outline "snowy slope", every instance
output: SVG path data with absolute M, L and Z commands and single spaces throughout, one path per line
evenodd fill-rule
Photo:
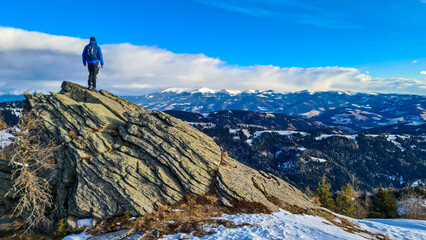
M 284 210 L 280 210 L 282 211 L 270 214 L 251 214 L 223 215 L 221 218 L 233 221 L 236 224 L 248 223 L 254 225 L 253 227 L 247 226 L 233 229 L 221 228 L 212 230 L 217 232 L 215 234 L 201 238 L 196 237 L 186 234 L 181 234 L 163 237 L 164 240 L 180 239 L 185 236 L 190 239 L 217 239 L 221 240 L 232 239 L 236 239 L 240 240 L 245 239 L 268 240 L 273 239 L 316 239 L 321 240 L 344 239 L 348 240 L 353 239 L 371 239 L 370 235 L 363 233 L 354 234 L 345 231 L 338 227 L 333 225 L 325 219 L 317 216 L 293 214 Z M 401 219 L 369 219 L 359 220 L 347 218 L 356 223 L 360 224 L 361 227 L 373 233 L 381 233 L 395 239 L 419 240 L 426 239 L 426 221 Z
M 236 224 L 248 223 L 252 225 L 232 229 L 223 227 L 207 229 L 216 233 L 202 238 L 195 237 L 190 234 L 183 234 L 169 235 L 162 238 L 164 240 L 191 239 L 246 240 L 252 239 L 257 240 L 288 239 L 326 240 L 341 239 L 349 240 L 356 239 L 371 239 L 374 237 L 367 233 L 350 233 L 332 224 L 327 220 L 321 217 L 309 215 L 297 214 L 293 214 L 284 210 L 270 214 L 249 214 L 227 215 L 225 214 L 220 218 L 232 221 Z M 381 233 L 394 239 L 421 240 L 426 239 L 426 221 L 418 220 L 396 219 L 370 219 L 358 220 L 337 215 L 341 218 L 345 218 L 371 233 Z M 90 235 L 84 234 L 67 236 L 64 240 L 83 240 L 90 239 Z M 334 221 L 338 222 L 340 221 L 337 217 Z
M 367 219 L 365 220 L 358 220 L 358 224 L 359 223 L 375 231 L 380 232 L 392 238 L 397 239 L 426 239 L 426 221 L 419 220 L 399 219 Z

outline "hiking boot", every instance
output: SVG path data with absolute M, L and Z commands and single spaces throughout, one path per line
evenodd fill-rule
M 95 87 L 91 87 L 93 88 L 91 90 L 95 92 L 98 92 Z

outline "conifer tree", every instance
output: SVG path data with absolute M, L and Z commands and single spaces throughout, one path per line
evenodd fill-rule
M 326 183 L 326 177 L 324 174 L 323 176 L 318 184 L 318 186 L 316 190 L 316 197 L 317 195 L 319 201 L 321 204 L 321 206 L 331 210 L 333 210 L 335 209 L 335 205 L 334 201 L 330 192 L 331 186 L 331 184 L 330 183 Z
M 391 187 L 390 187 L 386 189 L 385 210 L 386 209 L 385 213 L 385 218 L 395 218 L 399 217 L 398 211 L 398 207 L 397 202 L 392 189 Z
M 347 184 L 346 186 L 342 186 L 341 190 L 338 195 L 336 199 L 336 212 L 347 216 L 352 217 L 354 216 L 355 207 L 354 196 L 355 198 L 355 193 L 351 185 Z
M 370 207 L 369 217 L 378 218 L 394 218 L 398 217 L 398 211 L 397 213 L 398 205 L 397 207 L 395 196 L 394 196 L 391 188 L 385 189 L 380 185 L 378 192 L 374 195 L 373 201 L 371 206 Z

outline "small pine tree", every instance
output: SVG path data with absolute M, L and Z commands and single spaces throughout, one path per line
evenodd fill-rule
M 354 196 L 355 198 L 355 193 L 351 185 L 347 183 L 347 185 L 342 187 L 336 199 L 336 212 L 347 216 L 352 217 L 354 216 L 355 207 Z
M 333 210 L 335 209 L 335 205 L 334 201 L 330 192 L 331 186 L 331 184 L 330 183 L 326 183 L 326 177 L 324 174 L 323 176 L 318 184 L 318 186 L 316 190 L 316 197 L 317 195 L 319 201 L 321 204 L 321 206 L 331 210 Z
M 386 196 L 385 203 L 386 213 L 385 218 L 395 218 L 399 217 L 398 211 L 398 207 L 397 202 L 392 189 L 391 187 L 390 187 L 386 189 Z
M 57 229 L 54 233 L 53 237 L 56 239 L 61 239 L 70 234 L 71 232 L 68 227 L 64 219 L 61 219 L 58 223 Z
M 385 189 L 380 185 L 378 192 L 374 195 L 372 204 L 371 204 L 369 213 L 369 217 L 378 218 L 394 218 L 398 217 L 398 210 L 397 212 L 398 207 L 396 201 L 395 196 L 394 196 L 391 188 Z

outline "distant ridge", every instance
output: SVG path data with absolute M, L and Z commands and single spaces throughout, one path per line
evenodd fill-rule
M 426 96 L 419 95 L 401 94 L 365 93 L 345 91 L 329 91 L 319 92 L 306 90 L 297 92 L 279 92 L 271 90 L 264 91 L 256 90 L 239 91 L 226 89 L 218 90 L 203 88 L 195 89 L 172 88 L 159 92 L 138 96 L 127 96 L 126 99 L 145 108 L 161 111 L 170 110 L 176 110 L 200 113 L 205 113 L 223 110 L 244 110 L 260 112 L 268 112 L 281 113 L 316 120 L 328 124 L 333 124 L 364 129 L 400 124 L 419 125 L 426 123 Z

